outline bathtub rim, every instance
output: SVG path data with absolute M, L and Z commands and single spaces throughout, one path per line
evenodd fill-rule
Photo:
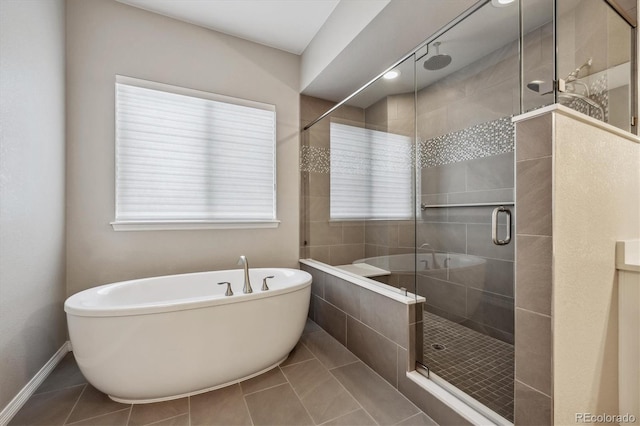
M 472 258 L 476 263 L 462 266 L 445 268 L 444 267 L 424 270 L 410 269 L 406 270 L 402 269 L 389 269 L 390 273 L 410 274 L 415 272 L 419 273 L 428 271 L 430 272 L 448 269 L 460 269 L 479 266 L 485 264 L 487 259 L 480 256 L 460 253 L 455 253 L 437 252 L 435 255 L 437 261 L 440 256 L 445 258 L 450 257 L 463 257 Z M 374 256 L 357 259 L 351 264 L 363 263 L 374 266 L 370 263 L 367 263 L 367 260 L 376 259 L 391 258 L 398 259 L 396 258 L 406 257 L 413 258 L 417 255 L 414 253 L 405 253 L 403 254 L 398 254 L 378 256 Z M 433 255 L 430 253 L 418 253 L 418 256 L 430 258 Z
M 128 305 L 102 306 L 91 306 L 87 307 L 79 306 L 79 302 L 84 297 L 89 296 L 100 297 L 96 293 L 110 286 L 117 286 L 140 282 L 150 281 L 160 278 L 185 277 L 203 275 L 218 272 L 227 272 L 236 270 L 219 270 L 167 275 L 155 276 L 116 282 L 102 285 L 83 290 L 68 297 L 64 303 L 64 310 L 67 315 L 79 317 L 97 317 L 95 318 L 147 315 L 205 308 L 220 305 L 249 302 L 255 300 L 267 298 L 302 290 L 311 285 L 312 277 L 308 272 L 292 268 L 252 268 L 251 271 L 276 270 L 291 271 L 307 275 L 303 281 L 289 284 L 285 288 L 263 291 L 257 288 L 251 294 L 236 293 L 232 296 L 217 295 L 209 295 L 158 302 L 141 303 Z
M 361 287 L 401 303 L 409 305 L 426 302 L 425 297 L 409 292 L 408 291 L 406 296 L 400 292 L 400 289 L 381 283 L 372 280 L 340 269 L 334 266 L 309 258 L 307 259 L 299 259 L 299 263 L 303 264 L 348 281 Z

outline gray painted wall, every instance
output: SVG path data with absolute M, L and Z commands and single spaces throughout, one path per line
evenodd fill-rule
M 246 254 L 252 266 L 296 267 L 298 258 L 299 218 L 299 56 L 229 36 L 109 0 L 68 0 L 67 5 L 67 77 L 68 139 L 67 224 L 68 294 L 102 284 L 141 277 L 206 270 L 235 268 L 239 254 Z M 109 223 L 114 220 L 114 82 L 117 74 L 272 104 L 277 108 L 277 204 L 279 229 L 114 232 Z
M 62 305 L 65 295 L 65 20 L 64 0 L 36 0 L 32 1 L 2 0 L 0 5 L 0 226 L 2 233 L 0 240 L 0 409 L 5 406 L 62 345 L 65 341 L 66 327 Z

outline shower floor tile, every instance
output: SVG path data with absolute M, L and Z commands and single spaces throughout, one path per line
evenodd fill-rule
M 116 403 L 87 383 L 78 368 L 72 353 L 68 354 L 39 389 L 25 404 L 8 425 L 72 425 L 117 426 L 150 425 L 248 425 L 325 425 L 432 424 L 432 420 L 328 334 L 314 323 L 309 320 L 301 340 L 283 364 L 255 378 L 217 390 L 172 401 L 136 405 Z M 354 373 L 366 386 L 367 392 L 361 392 L 349 379 Z M 384 399 L 371 405 L 372 395 L 384 395 Z M 379 406 L 385 406 L 385 416 L 381 416 Z
M 514 389 L 514 346 L 428 312 L 423 311 L 424 328 L 424 363 L 431 371 L 493 410 L 513 423 Z

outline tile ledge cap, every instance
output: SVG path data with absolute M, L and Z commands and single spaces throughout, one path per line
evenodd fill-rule
M 316 260 L 312 259 L 298 259 L 299 263 L 309 266 L 347 281 L 353 284 L 401 303 L 409 305 L 425 302 L 426 298 L 407 291 L 407 296 L 402 295 L 399 290 L 395 288 L 382 283 L 378 283 L 367 278 L 362 277 Z
M 555 112 L 601 129 L 636 143 L 640 143 L 640 137 L 609 124 L 596 119 L 562 105 L 558 104 L 553 104 L 512 117 L 512 122 L 515 123 L 528 120 L 549 113 Z

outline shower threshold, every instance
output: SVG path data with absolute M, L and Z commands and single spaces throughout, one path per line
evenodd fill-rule
M 433 397 L 453 411 L 467 422 L 473 425 L 484 425 L 513 426 L 513 423 L 496 413 L 492 410 L 470 397 L 433 373 L 427 377 L 427 371 L 418 366 L 416 370 L 405 373 L 408 378 Z

